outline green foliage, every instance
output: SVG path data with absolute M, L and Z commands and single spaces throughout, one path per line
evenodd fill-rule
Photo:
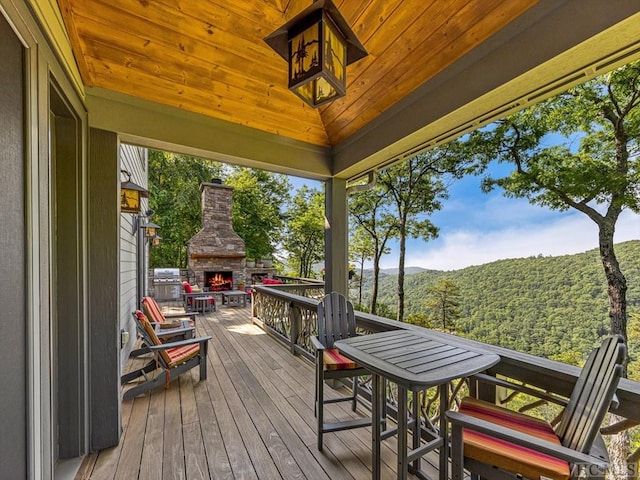
M 370 237 L 373 255 L 373 278 L 369 313 L 376 314 L 378 305 L 377 299 L 378 293 L 379 267 L 381 256 L 390 251 L 386 243 L 398 233 L 398 222 L 390 206 L 390 199 L 385 190 L 379 184 L 370 189 L 353 195 L 349 198 L 350 220 L 353 229 L 360 229 Z
M 481 170 L 495 161 L 513 164 L 514 170 L 503 178 L 485 178 L 483 184 L 485 191 L 499 186 L 507 197 L 526 198 L 532 203 L 558 210 L 574 209 L 588 216 L 597 226 L 603 268 L 607 273 L 610 304 L 609 313 L 611 333 L 626 335 L 627 317 L 625 298 L 627 286 L 622 269 L 618 268 L 614 247 L 614 231 L 619 216 L 625 207 L 638 213 L 640 206 L 640 159 L 638 155 L 640 132 L 640 62 L 634 62 L 521 111 L 487 127 L 473 132 L 454 144 L 462 157 L 474 159 Z
M 377 304 L 376 305 L 376 315 L 387 318 L 391 319 L 395 319 L 396 315 L 396 311 L 388 306 L 389 305 L 379 303 Z
M 289 199 L 290 184 L 286 176 L 242 167 L 233 167 L 230 174 L 224 182 L 234 187 L 232 196 L 233 200 L 233 209 L 232 214 L 234 231 L 245 241 L 246 254 L 249 258 L 271 258 L 278 243 L 282 240 L 281 235 L 283 230 L 285 214 L 280 209 Z
M 441 200 L 447 197 L 446 187 L 441 180 L 442 173 L 447 167 L 442 164 L 447 157 L 443 153 L 444 149 L 434 149 L 425 153 L 418 155 L 379 172 L 378 181 L 383 187 L 389 197 L 395 210 L 397 225 L 396 234 L 399 240 L 399 257 L 398 266 L 399 270 L 397 291 L 398 295 L 397 319 L 403 322 L 404 314 L 404 272 L 407 238 L 420 238 L 427 241 L 438 236 L 438 229 L 426 216 L 442 207 Z
M 187 264 L 187 242 L 201 229 L 201 204 L 200 183 L 210 182 L 212 178 L 220 178 L 233 187 L 233 228 L 245 242 L 248 257 L 266 257 L 271 255 L 280 239 L 284 217 L 279 208 L 288 201 L 289 182 L 285 176 L 240 167 L 224 168 L 220 163 L 189 156 L 149 150 L 149 163 L 150 207 L 155 211 L 153 221 L 161 226 L 160 234 L 162 238 L 161 245 L 151 248 L 150 267 L 176 267 L 185 268 Z
M 607 288 L 598 251 L 594 249 L 580 254 L 555 257 L 535 257 L 503 260 L 450 272 L 427 271 L 407 276 L 407 316 L 427 314 L 423 303 L 424 293 L 428 287 L 445 278 L 460 286 L 460 318 L 457 322 L 456 334 L 489 343 L 548 358 L 552 357 L 573 363 L 583 363 L 586 354 L 608 333 L 608 301 Z M 633 368 L 629 368 L 629 375 L 638 379 L 638 338 L 640 327 L 640 240 L 615 244 L 621 266 L 626 273 L 629 286 L 627 294 L 629 310 L 631 314 L 629 346 Z M 394 287 L 396 280 L 395 275 L 381 275 L 379 303 L 389 305 L 395 305 Z M 365 280 L 370 283 L 370 271 Z
M 365 262 L 372 259 L 374 255 L 374 245 L 371 237 L 362 227 L 358 227 L 350 231 L 349 248 L 349 254 L 352 261 L 359 265 L 359 274 L 356 279 L 358 287 L 358 304 L 362 303 L 363 272 Z
M 627 344 L 629 352 L 629 365 L 628 370 L 630 379 L 636 381 L 640 382 L 640 309 L 630 315 L 628 329 L 628 342 Z
M 426 308 L 432 325 L 436 326 L 446 332 L 451 332 L 456 330 L 456 322 L 460 317 L 460 304 L 461 300 L 460 293 L 460 287 L 455 283 L 449 279 L 444 278 L 426 288 L 427 296 L 424 304 Z
M 418 312 L 420 313 L 415 313 L 407 316 L 404 321 L 411 324 L 425 328 L 433 329 L 433 328 L 438 326 L 433 324 L 433 317 L 423 312 Z
M 324 259 L 324 192 L 304 186 L 294 196 L 291 207 L 288 212 L 286 226 L 286 233 L 283 244 L 289 254 L 288 265 L 298 271 L 294 275 L 310 279 L 313 274 L 312 266 Z
M 151 220 L 161 226 L 160 235 L 162 239 L 161 244 L 150 249 L 150 267 L 176 267 L 185 268 L 187 264 L 186 243 L 201 228 L 200 184 L 220 176 L 222 172 L 221 164 L 184 155 L 149 150 L 149 172 L 150 208 L 156 211 Z

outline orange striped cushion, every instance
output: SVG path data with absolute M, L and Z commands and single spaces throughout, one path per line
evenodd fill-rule
M 135 313 L 136 317 L 143 327 L 153 345 L 161 345 L 162 343 L 159 339 L 153 327 L 148 320 L 142 311 L 136 309 Z M 158 353 L 161 355 L 166 364 L 168 364 L 172 361 L 165 350 L 160 350 Z
M 160 324 L 160 328 L 178 328 L 182 326 L 182 322 L 178 321 L 168 321 L 154 298 L 148 297 L 143 297 L 142 301 L 142 305 L 144 312 L 151 321 Z M 192 327 L 195 327 L 195 322 L 191 319 L 188 324 Z
M 565 461 L 510 442 L 494 438 L 488 435 L 473 431 L 468 429 L 464 429 L 464 456 L 531 478 L 549 477 L 555 480 L 566 480 L 570 478 L 569 464 Z M 554 443 L 560 445 L 560 441 L 550 425 L 546 422 L 521 413 L 508 410 L 498 406 L 474 398 L 468 397 L 463 400 L 459 409 L 460 412 L 500 425 L 513 430 L 529 434 Z
M 170 359 L 169 367 L 175 366 L 185 362 L 199 354 L 199 344 L 195 344 L 191 345 L 187 345 L 175 348 L 171 348 L 166 350 L 167 354 Z
M 143 297 L 142 302 L 142 306 L 145 313 L 151 320 L 152 322 L 161 323 L 167 322 L 165 318 L 156 301 L 149 297 Z
M 330 350 L 325 350 L 323 353 L 323 362 L 326 370 L 335 370 L 350 369 L 354 369 L 359 367 L 355 362 L 344 356 L 339 353 L 337 349 L 332 349 Z

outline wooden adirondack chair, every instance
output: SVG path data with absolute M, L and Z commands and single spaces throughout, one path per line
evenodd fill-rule
M 141 302 L 143 310 L 148 319 L 152 323 L 159 323 L 161 329 L 170 328 L 182 328 L 195 327 L 197 314 L 196 312 L 187 312 L 163 313 L 156 300 L 152 297 L 143 297 Z
M 626 347 L 621 336 L 613 336 L 604 340 L 601 346 L 593 351 L 585 364 L 555 429 L 547 422 L 476 399 L 464 399 L 457 412 L 449 411 L 447 415 L 452 424 L 452 479 L 463 480 L 464 467 L 474 474 L 493 480 L 512 479 L 519 478 L 565 480 L 577 477 L 581 466 L 587 467 L 591 478 L 603 478 L 608 462 L 608 454 L 598 430 L 612 402 L 623 369 L 622 364 L 626 354 Z
M 353 420 L 331 423 L 324 423 L 324 404 L 346 401 L 352 401 L 352 410 L 356 412 L 357 398 L 357 377 L 368 373 L 365 369 L 360 367 L 354 362 L 340 354 L 333 346 L 335 341 L 355 336 L 355 319 L 353 305 L 343 295 L 333 292 L 324 297 L 323 301 L 318 304 L 318 335 L 311 338 L 316 354 L 315 412 L 317 419 L 317 442 L 318 450 L 322 451 L 324 433 L 362 427 L 371 425 L 371 419 L 367 417 Z M 324 400 L 324 385 L 326 379 L 340 379 L 353 377 L 352 395 Z
M 197 313 L 193 312 L 189 313 L 170 313 L 164 314 L 161 310 L 155 299 L 151 297 L 143 297 L 142 302 L 142 307 L 147 318 L 153 327 L 160 341 L 164 343 L 171 341 L 177 341 L 195 337 L 195 318 Z M 150 352 L 147 344 L 144 341 L 142 347 L 131 351 L 129 355 L 131 358 L 146 354 Z
M 122 397 L 126 400 L 130 399 L 164 384 L 167 389 L 170 382 L 176 379 L 183 373 L 199 365 L 200 369 L 200 380 L 206 379 L 207 373 L 207 346 L 211 336 L 202 337 L 173 342 L 162 343 L 158 337 L 154 328 L 143 313 L 137 309 L 133 314 L 139 332 L 150 351 L 154 353 L 154 358 L 144 366 L 121 377 L 121 384 L 125 384 L 142 376 L 147 380 L 127 390 Z M 157 369 L 163 369 L 161 373 L 152 378 L 147 375 Z

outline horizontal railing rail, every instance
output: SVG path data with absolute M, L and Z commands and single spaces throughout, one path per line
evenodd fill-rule
M 310 339 L 317 332 L 317 306 L 324 293 L 323 286 L 308 284 L 282 284 L 284 285 L 254 286 L 252 306 L 254 321 L 285 344 L 293 354 L 301 355 L 313 362 L 314 354 Z M 435 331 L 429 332 L 445 340 L 452 338 L 500 355 L 501 361 L 486 373 L 490 375 L 504 377 L 547 393 L 568 397 L 580 373 L 580 368 L 560 362 Z M 610 411 L 625 419 L 619 428 L 605 428 L 602 433 L 609 434 L 629 429 L 640 423 L 640 383 L 622 378 L 617 390 L 618 407 Z M 372 333 L 400 329 L 420 330 L 424 328 L 356 311 L 355 315 L 358 329 L 363 333 Z M 427 392 L 422 399 L 424 418 L 428 421 L 438 407 L 433 400 L 435 396 Z M 467 391 L 458 381 L 450 384 L 449 408 L 459 400 L 458 396 Z M 481 398 L 496 400 L 496 386 L 480 385 L 476 393 Z M 392 413 L 395 409 L 395 393 L 390 386 L 387 391 Z M 370 398 L 369 382 L 365 380 L 361 386 L 365 389 L 365 398 Z M 631 457 L 638 456 L 638 450 Z

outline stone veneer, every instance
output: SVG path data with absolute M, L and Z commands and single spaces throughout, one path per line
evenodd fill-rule
M 246 282 L 245 275 L 246 255 L 244 242 L 232 228 L 232 195 L 233 187 L 214 182 L 201 184 L 202 229 L 188 241 L 188 267 L 195 274 L 196 284 L 204 286 L 204 271 L 227 272 L 233 272 L 234 289 L 239 282 Z

